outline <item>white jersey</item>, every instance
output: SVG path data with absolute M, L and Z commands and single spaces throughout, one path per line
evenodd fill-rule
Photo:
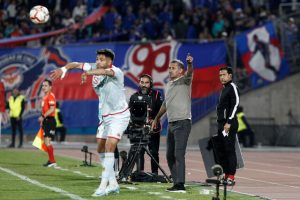
M 114 72 L 114 76 L 112 77 L 105 75 L 94 75 L 93 78 L 92 84 L 95 91 L 99 98 L 99 120 L 101 121 L 102 117 L 103 117 L 119 113 L 125 111 L 128 107 L 128 105 L 126 99 L 124 85 L 124 75 L 121 69 L 118 68 L 114 66 L 113 65 L 110 69 Z M 86 71 L 93 69 L 96 69 L 96 63 L 84 63 L 82 67 L 83 70 Z

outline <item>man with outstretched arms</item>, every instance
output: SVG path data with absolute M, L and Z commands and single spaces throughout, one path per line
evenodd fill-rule
M 99 154 L 101 164 L 104 169 L 102 172 L 102 178 L 99 186 L 92 196 L 103 196 L 112 193 L 119 193 L 120 188 L 115 177 L 115 173 L 113 168 L 114 164 L 114 152 L 118 143 L 127 127 L 129 122 L 130 116 L 124 90 L 124 75 L 121 69 L 118 68 L 113 65 L 113 61 L 115 56 L 113 51 L 109 49 L 102 49 L 97 51 L 96 59 L 96 63 L 82 63 L 72 62 L 61 68 L 53 71 L 51 75 L 52 79 L 63 78 L 69 69 L 78 68 L 83 70 L 82 78 L 82 82 L 86 81 L 87 76 L 93 75 L 92 84 L 95 91 L 99 97 L 99 126 L 97 132 L 98 146 L 97 150 Z

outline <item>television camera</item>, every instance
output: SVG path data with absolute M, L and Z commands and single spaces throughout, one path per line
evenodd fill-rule
M 130 122 L 125 132 L 130 140 L 131 146 L 128 155 L 124 161 L 120 170 L 118 180 L 120 182 L 128 182 L 132 173 L 135 164 L 137 164 L 137 171 L 140 171 L 140 160 L 141 152 L 144 151 L 147 153 L 150 158 L 154 160 L 168 182 L 172 182 L 171 181 L 159 164 L 155 159 L 147 147 L 150 141 L 151 133 L 151 124 L 149 118 L 149 113 L 152 102 L 150 96 L 146 95 L 132 95 L 130 99 L 130 104 L 129 102 L 130 110 Z
M 128 138 L 129 139 L 131 144 L 143 142 L 141 143 L 149 143 L 150 136 L 151 132 L 151 125 L 149 119 L 149 114 L 151 102 L 151 98 L 149 96 L 145 95 L 133 95 L 130 100 L 130 122 L 127 129 L 126 128 L 125 134 L 127 134 Z

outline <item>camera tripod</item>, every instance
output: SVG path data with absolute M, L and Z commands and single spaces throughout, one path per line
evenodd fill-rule
M 130 182 L 129 177 L 132 173 L 135 163 L 137 163 L 137 170 L 139 170 L 139 164 L 140 160 L 139 160 L 141 153 L 142 150 L 146 150 L 145 151 L 151 159 L 153 159 L 155 163 L 163 174 L 166 179 L 168 182 L 172 182 L 170 178 L 168 177 L 166 173 L 163 169 L 154 158 L 147 147 L 148 143 L 146 142 L 141 142 L 139 143 L 131 144 L 127 159 L 123 163 L 119 173 L 118 182 Z

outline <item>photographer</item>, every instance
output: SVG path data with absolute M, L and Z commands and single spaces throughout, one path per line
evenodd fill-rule
M 134 102 L 133 99 L 138 99 L 135 97 L 140 96 L 145 96 L 150 97 L 150 102 L 148 102 L 149 113 L 148 120 L 150 124 L 156 116 L 163 102 L 162 97 L 159 91 L 152 89 L 153 87 L 153 80 L 151 76 L 147 74 L 143 74 L 140 78 L 139 83 L 139 87 L 138 91 L 131 96 L 129 103 L 129 107 L 132 108 Z M 159 153 L 160 137 L 161 125 L 159 124 L 156 129 L 155 129 L 150 133 L 151 135 L 150 140 L 148 145 L 149 149 L 150 152 L 158 163 L 159 163 Z M 143 150 L 140 155 L 140 170 L 143 171 L 144 169 L 144 155 L 145 151 Z M 158 174 L 158 167 L 152 159 L 151 160 L 151 167 L 152 173 Z

